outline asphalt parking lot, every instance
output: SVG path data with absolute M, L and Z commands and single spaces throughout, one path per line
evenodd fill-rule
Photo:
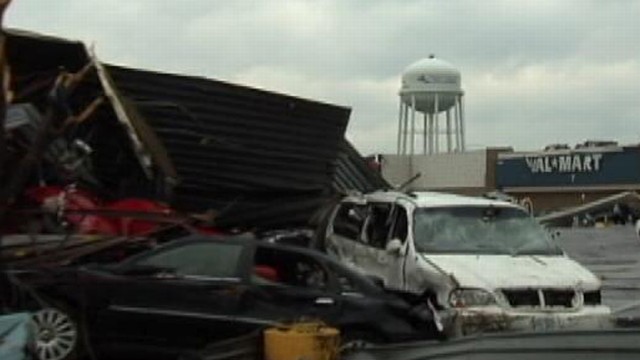
M 640 238 L 635 234 L 633 226 L 613 226 L 606 228 L 579 228 L 559 229 L 560 235 L 557 240 L 562 248 L 573 258 L 601 277 L 603 281 L 603 302 L 611 307 L 614 311 L 622 309 L 616 315 L 626 317 L 640 317 Z

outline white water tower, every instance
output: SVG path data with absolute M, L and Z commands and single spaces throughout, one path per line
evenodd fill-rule
M 400 99 L 397 153 L 401 155 L 412 155 L 418 152 L 416 146 L 422 145 L 422 154 L 432 154 L 440 152 L 440 138 L 444 137 L 447 152 L 460 152 L 465 151 L 463 93 L 461 86 L 461 76 L 459 71 L 450 64 L 431 55 L 430 57 L 419 61 L 407 67 L 402 76 L 402 86 L 399 93 Z M 440 119 L 439 115 L 444 112 L 445 118 L 444 130 L 440 128 Z M 416 137 L 422 137 L 422 142 L 416 143 Z M 418 114 L 422 114 L 422 120 Z

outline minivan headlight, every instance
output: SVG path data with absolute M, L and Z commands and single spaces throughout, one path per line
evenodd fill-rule
M 497 303 L 496 297 L 490 292 L 482 289 L 464 288 L 455 289 L 450 293 L 449 300 L 452 307 L 461 308 L 479 306 L 487 306 L 496 305 Z

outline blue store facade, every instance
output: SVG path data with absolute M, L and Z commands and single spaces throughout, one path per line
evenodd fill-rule
M 531 204 L 535 212 L 541 212 L 578 205 L 624 191 L 640 191 L 640 146 L 608 146 L 576 149 L 558 150 L 522 153 L 523 152 L 507 152 L 499 154 L 496 165 L 496 185 L 497 189 Z

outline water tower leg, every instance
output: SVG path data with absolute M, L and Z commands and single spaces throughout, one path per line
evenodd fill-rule
M 460 109 L 460 127 L 461 147 L 463 153 L 465 150 L 465 139 L 464 118 L 464 108 L 463 97 L 461 94 L 460 97 L 459 103 Z
M 449 108 L 446 112 L 446 126 L 447 146 L 447 152 L 450 153 L 452 152 L 452 147 L 451 130 L 452 132 L 451 125 L 451 120 L 450 111 Z
M 402 154 L 405 155 L 407 154 L 407 150 L 408 122 L 408 113 L 409 109 L 408 105 L 405 104 L 403 107 L 403 117 L 402 115 L 403 123 L 403 142 L 402 146 L 403 146 Z
M 427 154 L 428 154 L 431 148 L 431 137 L 430 118 L 430 114 L 428 113 L 424 113 L 426 128 L 426 134 L 427 150 Z
M 415 150 L 415 120 L 416 106 L 416 102 L 415 95 L 413 95 L 412 98 L 412 104 L 411 108 L 412 112 L 411 117 L 411 147 L 410 154 L 414 156 Z
M 434 148 L 434 131 L 433 114 L 429 113 L 431 114 L 428 114 L 429 130 L 429 154 L 433 154 Z
M 454 111 L 454 115 L 455 135 L 456 146 L 455 149 L 456 152 L 460 152 L 460 142 L 459 129 L 460 129 L 459 125 L 459 121 L 458 100 L 458 96 L 456 96 L 454 103 L 453 109 Z
M 439 145 L 440 132 L 439 125 L 439 120 L 437 112 L 435 115 L 434 113 L 434 123 L 435 129 L 434 133 L 435 138 L 434 151 L 435 153 L 439 153 L 440 150 Z
M 401 100 L 400 102 L 398 120 L 398 125 L 397 146 L 397 155 L 401 155 L 402 144 L 401 143 L 402 139 L 403 125 L 403 116 L 402 118 L 403 112 L 403 101 Z
M 428 133 L 427 128 L 428 130 L 428 122 L 427 115 L 428 114 L 424 113 L 423 120 L 424 121 L 423 126 L 423 154 L 426 155 L 427 153 Z
M 439 140 L 440 136 L 439 125 L 439 97 L 437 93 L 435 95 L 434 113 L 435 131 L 435 153 L 439 153 Z

